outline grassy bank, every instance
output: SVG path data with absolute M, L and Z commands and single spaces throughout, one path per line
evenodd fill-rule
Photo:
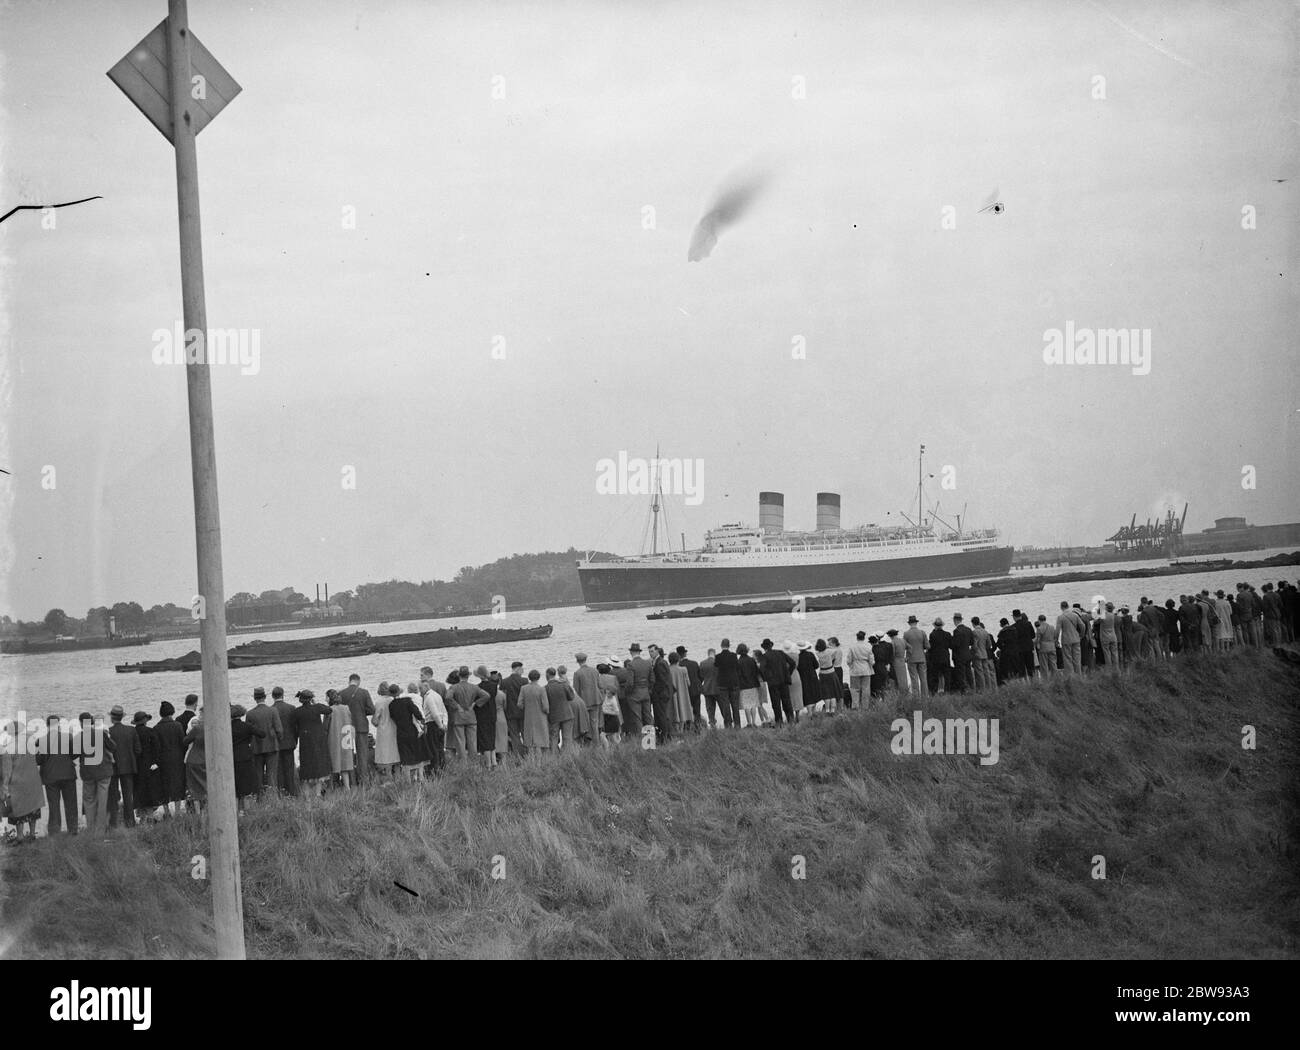
M 1300 921 L 1297 880 L 1297 671 L 1266 652 L 1140 668 L 1131 677 L 1010 686 L 994 695 L 927 703 L 925 714 L 1000 718 L 1000 762 L 990 767 L 964 756 L 898 757 L 889 750 L 891 710 L 821 719 L 790 731 L 717 732 L 651 753 L 593 750 L 536 768 L 455 771 L 436 783 L 333 796 L 311 804 L 271 801 L 240 822 L 247 940 L 251 957 L 1024 957 L 1296 957 Z M 207 849 L 195 824 L 178 821 L 115 836 L 109 844 L 63 838 L 5 851 L 0 921 L 4 957 L 192 957 L 211 953 L 207 884 L 191 879 L 191 857 Z M 1257 750 L 1242 750 L 1241 729 L 1256 728 Z M 806 880 L 791 878 L 793 856 L 806 857 Z M 1089 877 L 1097 854 L 1106 859 L 1106 880 Z M 504 879 L 493 879 L 494 856 L 504 858 Z

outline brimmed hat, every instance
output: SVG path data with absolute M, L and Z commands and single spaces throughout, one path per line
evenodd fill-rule
M 295 698 L 300 699 L 314 699 L 314 692 L 309 689 L 304 689 L 299 691 L 295 694 Z
M 807 641 L 801 641 L 797 643 L 797 648 L 800 650 L 807 650 L 812 648 L 811 644 Z
M 132 718 L 132 724 L 138 724 L 145 723 L 151 720 L 152 716 L 143 710 L 135 712 Z
M 916 624 L 918 621 L 916 615 L 912 615 L 908 617 L 908 624 Z
M 110 716 L 122 716 L 125 714 L 124 709 L 121 705 L 114 705 L 110 710 Z
M 629 647 L 629 652 L 637 653 L 641 652 L 641 646 L 637 643 L 633 642 Z
M 253 689 L 253 698 L 256 700 L 266 698 L 266 692 L 264 688 L 260 686 Z
M 936 617 L 933 623 L 934 626 L 939 627 L 943 626 L 944 620 L 940 617 Z

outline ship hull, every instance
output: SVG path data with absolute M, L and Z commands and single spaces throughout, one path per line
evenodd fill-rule
M 1004 576 L 1011 570 L 1012 546 L 884 559 L 784 565 L 711 565 L 687 562 L 671 563 L 615 563 L 577 567 L 585 605 L 594 610 L 795 596 Z

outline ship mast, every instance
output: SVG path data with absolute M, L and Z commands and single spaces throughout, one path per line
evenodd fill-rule
M 661 480 L 658 473 L 660 454 L 660 447 L 657 443 L 655 458 L 652 468 L 652 487 L 653 491 L 651 508 L 653 517 L 652 536 L 652 555 L 657 555 L 658 520 L 660 508 L 659 498 L 660 494 Z
M 918 528 L 923 526 L 924 522 L 923 507 L 923 482 L 922 484 L 923 470 L 922 465 L 925 447 L 922 443 L 918 457 L 918 515 L 917 520 Z

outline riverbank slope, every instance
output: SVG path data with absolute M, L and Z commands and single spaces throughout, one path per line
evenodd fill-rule
M 453 771 L 437 782 L 263 805 L 240 821 L 247 938 L 250 957 L 1215 957 L 1296 958 L 1300 918 L 1296 871 L 1300 778 L 1296 704 L 1300 673 L 1270 653 L 1254 651 L 1141 666 L 1132 675 L 1012 685 L 993 694 L 932 699 L 925 715 L 998 718 L 999 762 L 982 766 L 974 756 L 899 756 L 891 753 L 891 720 L 915 705 L 815 719 L 794 729 L 713 732 L 652 752 L 591 750 L 535 767 Z M 208 886 L 190 873 L 207 840 L 192 820 L 115 833 L 109 843 L 62 838 L 4 850 L 0 897 L 0 955 L 10 958 L 193 957 L 212 953 Z M 1254 726 L 1256 748 L 1241 748 L 1245 725 Z M 1106 879 L 1092 878 L 1098 856 L 1105 857 Z

